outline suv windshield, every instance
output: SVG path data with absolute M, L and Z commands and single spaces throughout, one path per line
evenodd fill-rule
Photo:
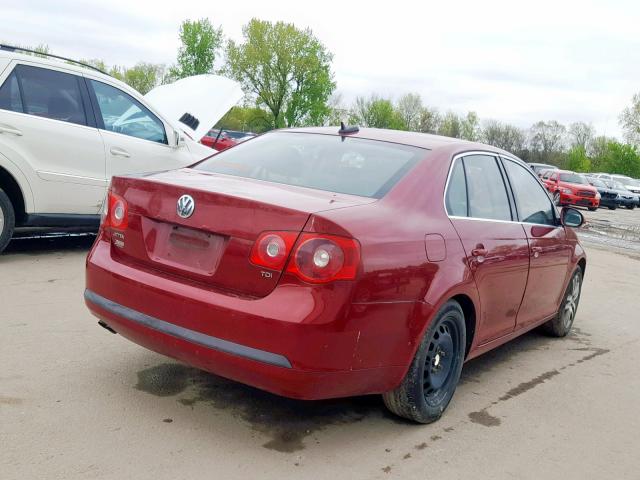
M 589 178 L 589 183 L 593 186 L 601 188 L 608 188 L 605 183 L 600 180 L 596 178 Z
M 559 180 L 563 182 L 577 184 L 587 184 L 587 181 L 581 175 L 573 173 L 561 173 L 559 176 Z
M 257 137 L 208 158 L 193 167 L 198 170 L 334 192 L 377 198 L 381 198 L 421 159 L 427 154 L 427 150 L 393 143 L 349 137 L 291 132 L 274 132 Z

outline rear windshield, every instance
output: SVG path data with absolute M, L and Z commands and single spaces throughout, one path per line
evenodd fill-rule
M 559 177 L 560 181 L 576 184 L 587 184 L 587 181 L 580 175 L 573 173 L 561 173 Z
M 288 132 L 276 132 L 263 135 L 215 155 L 194 166 L 198 170 L 328 191 L 375 198 L 381 198 L 427 153 L 424 149 L 379 141 L 339 136 Z

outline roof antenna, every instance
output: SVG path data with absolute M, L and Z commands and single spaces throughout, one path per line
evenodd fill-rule
M 346 135 L 359 132 L 359 127 L 357 126 L 349 126 L 345 125 L 344 121 L 341 121 L 340 129 L 339 129 L 338 133 L 341 135 Z

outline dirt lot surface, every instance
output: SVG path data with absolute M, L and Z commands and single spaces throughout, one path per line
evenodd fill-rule
M 301 402 L 284 399 L 198 371 L 144 349 L 98 327 L 82 302 L 84 261 L 92 237 L 15 240 L 0 260 L 0 477 L 4 479 L 266 479 L 455 478 L 529 479 L 640 478 L 639 434 L 640 430 L 640 270 L 638 233 L 640 211 L 585 212 L 590 225 L 581 233 L 590 258 L 575 330 L 566 340 L 551 339 L 534 331 L 465 365 L 461 384 L 445 416 L 435 424 L 420 427 L 389 416 L 377 396 L 318 402 Z M 620 226 L 635 227 L 635 237 L 615 238 Z

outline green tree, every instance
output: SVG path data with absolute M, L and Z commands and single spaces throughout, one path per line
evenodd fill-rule
M 357 97 L 351 113 L 350 123 L 360 125 L 366 127 L 402 130 L 406 129 L 404 122 L 390 100 L 382 98 L 374 94 L 370 98 L 361 97 Z
M 637 146 L 640 146 L 640 93 L 636 93 L 632 98 L 632 102 L 630 106 L 624 109 L 619 118 L 621 125 L 623 129 L 624 137 L 626 141 Z
M 587 156 L 585 147 L 578 145 L 574 145 L 569 151 L 567 155 L 567 159 L 568 169 L 573 171 L 580 172 L 589 172 L 591 168 L 591 161 Z
M 229 76 L 242 84 L 245 92 L 254 96 L 259 106 L 264 105 L 271 112 L 273 127 L 322 124 L 331 111 L 328 100 L 335 88 L 331 67 L 332 55 L 314 35 L 310 29 L 299 30 L 293 24 L 281 22 L 274 23 L 253 19 L 243 27 L 243 43 L 237 43 L 229 40 L 226 51 L 227 55 L 225 71 Z
M 611 173 L 615 173 L 629 176 L 635 178 L 640 177 L 640 155 L 634 145 L 624 144 L 614 141 L 607 142 L 606 165 L 607 171 Z
M 259 133 L 269 130 L 272 126 L 271 117 L 270 113 L 260 108 L 254 107 L 244 107 L 236 106 L 231 108 L 229 112 L 222 118 L 214 128 L 221 128 L 225 129 Z
M 157 85 L 160 81 L 164 66 L 160 65 L 142 62 L 138 62 L 134 67 L 125 70 L 123 77 L 124 82 L 131 86 L 143 95 L 147 93 Z
M 481 130 L 478 116 L 476 112 L 468 112 L 465 118 L 461 122 L 461 138 L 466 140 L 473 141 L 478 141 L 480 138 Z
M 454 138 L 462 138 L 462 128 L 463 120 L 458 115 L 453 112 L 449 111 L 443 116 L 438 129 L 437 134 Z
M 437 109 L 434 108 L 424 107 L 420 113 L 418 131 L 423 133 L 436 134 L 439 130 L 442 119 L 440 114 Z
M 209 19 L 204 18 L 196 21 L 187 20 L 183 21 L 180 27 L 179 36 L 181 43 L 178 53 L 177 60 L 177 64 L 169 69 L 167 76 L 163 79 L 163 83 L 168 83 L 177 79 L 195 75 L 213 73 L 216 56 L 223 44 L 223 35 L 222 28 L 215 28 Z

